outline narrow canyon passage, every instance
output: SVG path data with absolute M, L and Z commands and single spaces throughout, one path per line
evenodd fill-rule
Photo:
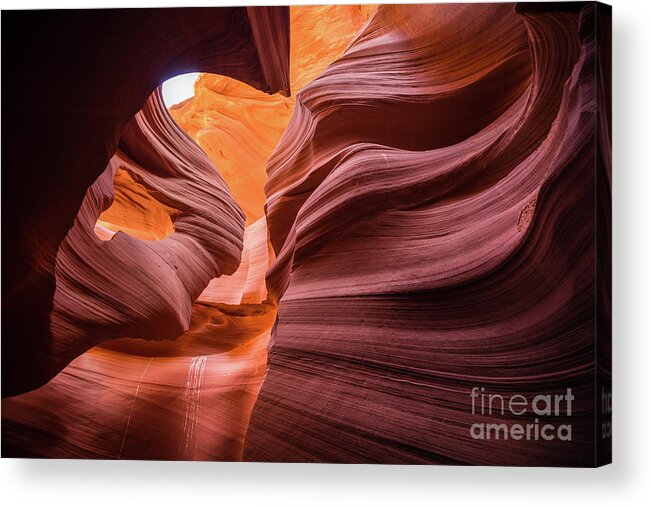
M 48 83 L 28 101 L 33 116 L 9 103 L 17 132 L 38 132 L 10 152 L 9 188 L 16 189 L 3 262 L 3 346 L 3 455 L 19 456 L 306 462 L 582 466 L 595 462 L 595 325 L 609 329 L 609 292 L 596 288 L 596 249 L 608 252 L 608 238 L 596 238 L 595 186 L 602 188 L 599 220 L 608 223 L 610 207 L 609 48 L 598 45 L 597 28 L 608 35 L 607 15 L 597 4 L 574 2 L 186 9 L 73 14 L 41 27 L 52 45 L 31 47 L 34 58 L 12 63 L 22 70 L 12 90 Z M 573 391 L 573 441 L 477 441 L 468 432 L 476 421 L 468 395 L 479 386 L 505 397 L 520 393 L 529 399 L 555 385 Z M 159 85 L 190 71 L 200 73 L 191 97 L 166 106 Z M 78 52 L 80 39 L 89 55 L 101 54 L 108 63 L 87 73 L 59 55 Z M 108 40 L 87 27 L 102 24 L 121 36 Z M 33 43 L 16 29 L 11 35 L 26 46 Z M 505 414 L 503 424 L 518 424 L 519 415 Z
M 290 120 L 295 106 L 295 94 L 340 56 L 376 6 L 318 6 L 291 10 L 291 96 L 269 95 L 235 79 L 212 74 L 201 74 L 194 86 L 193 96 L 180 103 L 166 105 L 176 124 L 205 152 L 245 216 L 243 246 L 239 265 L 234 273 L 213 278 L 193 302 L 188 330 L 178 337 L 158 336 L 114 338 L 83 353 L 43 388 L 20 396 L 3 400 L 3 427 L 12 436 L 9 452 L 41 456 L 136 459 L 241 460 L 248 421 L 267 368 L 267 348 L 277 307 L 268 297 L 264 276 L 275 257 L 268 235 L 265 213 L 266 164 Z M 175 234 L 181 212 L 165 194 L 167 188 L 121 145 L 109 165 L 113 179 L 113 200 L 94 223 L 94 235 L 103 242 L 113 241 L 118 232 L 143 242 L 169 241 Z M 141 112 L 144 124 L 157 125 L 152 119 L 163 114 L 161 98 L 158 91 L 149 100 L 151 109 Z M 64 300 L 58 307 L 63 329 L 77 318 L 78 306 L 66 313 Z

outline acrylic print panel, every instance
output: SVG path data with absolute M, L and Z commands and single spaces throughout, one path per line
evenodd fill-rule
M 568 3 L 369 5 L 3 12 L 3 95 L 2 400 L 2 454 L 9 457 L 361 463 L 593 466 L 610 461 L 610 7 L 591 2 Z

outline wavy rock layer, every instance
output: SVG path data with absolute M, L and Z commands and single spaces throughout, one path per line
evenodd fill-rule
M 175 341 L 113 340 L 80 356 L 44 387 L 24 395 L 3 400 L 3 456 L 123 459 L 240 460 L 249 416 L 265 372 L 269 331 L 275 317 L 275 308 L 272 304 L 234 306 L 203 303 L 194 305 L 191 329 Z
M 264 216 L 266 173 L 266 163 L 289 122 L 294 110 L 295 95 L 287 97 L 280 94 L 268 95 L 240 81 L 224 76 L 203 74 L 195 85 L 195 96 L 171 108 L 170 112 L 175 120 L 205 152 L 219 170 L 247 217 L 247 225 Z M 328 6 L 303 6 L 290 8 L 291 47 L 290 56 L 290 86 L 295 93 L 315 78 L 334 60 L 342 55 L 347 46 L 375 9 L 374 5 L 332 5 Z
M 240 264 L 236 272 L 231 275 L 212 279 L 196 300 L 202 302 L 213 302 L 231 304 L 251 303 L 258 304 L 267 299 L 267 291 L 265 281 L 266 272 L 270 264 L 270 250 L 267 238 L 267 231 L 265 218 L 261 218 L 245 229 L 244 234 L 243 249 Z
M 183 248 L 190 248 L 188 261 L 192 262 L 205 249 L 212 258 L 200 260 L 198 268 L 207 272 L 191 274 L 192 267 L 169 259 L 158 267 L 159 274 L 171 270 L 171 282 L 138 280 L 137 288 L 146 290 L 135 308 L 109 308 L 92 304 L 94 309 L 104 312 L 94 316 L 100 324 L 110 323 L 111 330 L 98 329 L 99 336 L 83 338 L 79 344 L 57 334 L 66 326 L 69 331 L 78 324 L 54 322 L 50 331 L 50 315 L 55 297 L 55 268 L 57 253 L 69 231 L 87 216 L 74 223 L 87 190 L 106 169 L 117 148 L 124 127 L 142 107 L 154 89 L 167 78 L 183 72 L 200 71 L 227 75 L 267 92 L 288 91 L 289 43 L 288 8 L 267 8 L 94 10 L 79 11 L 15 12 L 3 13 L 3 37 L 19 50 L 9 51 L 4 63 L 9 70 L 3 78 L 3 120 L 13 127 L 3 131 L 4 186 L 11 189 L 11 197 L 2 207 L 11 205 L 11 220 L 3 224 L 3 350 L 2 383 L 3 396 L 14 395 L 43 385 L 84 349 L 123 326 L 132 328 L 134 312 L 145 318 L 136 335 L 154 335 L 147 323 L 161 316 L 159 328 L 168 334 L 181 330 L 188 321 L 191 298 L 202 291 L 198 279 L 236 270 L 241 231 L 227 203 L 209 205 L 224 210 L 224 231 L 211 233 L 230 244 L 187 246 L 188 238 L 199 235 L 187 231 L 207 222 L 185 209 Z M 138 265 L 139 255 L 149 257 L 154 249 L 120 235 L 101 248 L 106 252 L 117 246 L 133 248 L 129 255 L 122 255 L 110 276 L 123 275 L 131 282 L 140 276 L 127 270 Z M 144 165 L 158 167 L 165 162 L 149 151 Z M 144 309 L 142 299 L 161 299 L 151 307 Z M 154 133 L 168 129 L 173 125 L 151 126 Z M 105 282 L 81 279 L 81 286 Z M 101 266 L 90 266 L 88 272 L 102 272 Z M 89 235 L 83 241 L 97 251 Z M 110 178 L 97 183 L 109 189 Z M 66 313 L 67 300 L 57 296 Z M 192 144 L 177 139 L 175 147 Z M 124 295 L 126 301 L 133 302 L 134 293 Z M 184 288 L 179 286 L 191 278 L 191 286 Z M 80 250 L 81 263 L 89 261 Z M 223 251 L 228 258 L 215 258 Z M 29 89 L 29 99 L 20 100 Z M 123 283 L 122 290 L 129 292 L 129 287 Z M 179 157 L 187 157 L 182 148 Z
M 610 49 L 595 38 L 608 28 L 595 4 L 522 4 L 335 6 L 260 8 L 50 12 L 35 19 L 24 13 L 3 15 L 4 35 L 24 51 L 9 54 L 3 85 L 3 120 L 16 128 L 3 130 L 4 166 L 11 197 L 12 222 L 3 224 L 3 395 L 23 394 L 2 399 L 3 456 L 536 465 L 595 465 L 595 385 L 610 387 L 609 236 L 598 231 L 610 221 Z M 574 393 L 572 417 L 554 417 L 554 424 L 572 423 L 574 440 L 473 440 L 470 425 L 496 419 L 472 412 L 470 393 L 476 387 L 501 396 Z M 171 110 L 175 125 L 155 89 L 168 76 L 191 71 L 219 73 L 201 76 L 194 98 Z M 523 415 L 498 417 L 504 423 L 528 423 L 536 417 L 529 408 Z M 36 90 L 28 102 L 16 100 L 24 90 Z
M 244 454 L 245 460 L 351 462 L 594 465 L 595 287 L 595 146 L 597 89 L 595 71 L 595 4 L 482 5 L 382 6 L 342 57 L 298 94 L 294 115 L 268 165 L 267 218 L 271 241 L 277 256 L 267 278 L 270 297 L 279 304 L 268 373 L 251 418 Z M 576 398 L 571 419 L 557 418 L 556 424 L 571 423 L 578 438 L 572 441 L 479 441 L 469 437 L 470 424 L 495 420 L 471 413 L 470 391 L 476 386 L 501 395 L 573 392 Z M 500 422 L 532 422 L 536 414 L 527 411 L 522 418 L 505 416 Z
M 267 240 L 266 221 L 260 208 L 260 218 L 245 227 L 239 203 L 247 210 L 247 194 L 263 194 L 265 162 L 292 112 L 293 100 L 278 94 L 272 96 L 233 79 L 206 73 L 197 88 L 197 95 L 185 105 L 193 108 L 192 120 L 210 115 L 223 118 L 221 122 L 204 124 L 199 134 L 191 122 L 183 127 L 212 154 L 225 151 L 234 157 L 216 170 L 205 156 L 170 120 L 156 92 L 123 131 L 117 151 L 103 173 L 88 191 L 76 221 L 59 250 L 57 262 L 57 289 L 52 316 L 53 345 L 64 363 L 99 341 L 104 343 L 82 354 L 42 389 L 3 401 L 3 450 L 4 454 L 65 457 L 240 460 L 248 419 L 267 364 L 266 350 L 276 306 L 266 302 L 265 274 L 273 255 Z M 295 68 L 300 70 L 290 82 L 296 88 L 338 56 L 365 19 L 359 7 L 331 6 L 302 9 L 292 12 Z M 264 118 L 284 120 L 281 129 L 265 128 Z M 205 91 L 203 82 L 218 83 L 228 89 Z M 314 33 L 314 24 L 330 23 L 327 33 Z M 251 158 L 247 154 L 261 145 L 267 149 Z M 260 182 L 248 177 L 257 173 L 264 175 Z M 312 51 L 317 40 L 321 42 L 318 52 Z M 286 67 L 276 64 L 276 75 Z M 310 47 L 308 59 L 301 47 Z
M 3 450 L 9 455 L 25 456 L 141 459 L 240 460 L 250 412 L 266 368 L 266 349 L 275 314 L 275 305 L 262 302 L 266 295 L 264 279 L 269 257 L 265 220 L 260 220 L 244 230 L 244 216 L 210 160 L 171 119 L 157 90 L 124 130 L 117 151 L 104 172 L 87 193 L 75 224 L 60 247 L 57 259 L 57 287 L 51 318 L 53 355 L 68 363 L 72 357 L 79 356 L 47 385 L 35 391 L 3 400 Z M 97 221 L 99 213 L 112 202 L 115 182 L 118 198 L 102 218 L 116 222 Z M 218 291 L 204 290 L 211 280 L 223 281 Z M 164 238 L 157 239 L 163 225 L 172 229 Z
M 244 216 L 230 194 L 227 187 L 205 155 L 170 119 L 157 89 L 144 107 L 124 129 L 118 149 L 102 175 L 88 191 L 76 221 L 59 250 L 56 269 L 57 285 L 51 317 L 52 353 L 64 364 L 102 341 L 126 336 L 153 339 L 173 339 L 189 328 L 192 304 L 212 278 L 235 272 L 239 264 L 243 246 Z M 109 207 L 113 197 L 113 180 L 118 171 L 128 174 L 131 181 L 158 206 L 168 212 L 168 220 L 175 230 L 163 240 L 144 241 L 119 231 L 105 242 L 94 233 L 99 212 Z M 143 204 L 135 199 L 129 209 Z

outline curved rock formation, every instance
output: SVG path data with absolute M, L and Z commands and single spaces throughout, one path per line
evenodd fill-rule
M 559 386 L 572 389 L 576 397 L 571 421 L 577 434 L 594 436 L 595 204 L 595 4 L 481 5 L 382 6 L 342 57 L 299 93 L 295 113 L 268 166 L 267 221 L 277 258 L 267 277 L 270 296 L 279 303 L 268 374 L 252 415 L 244 456 L 246 460 L 404 463 L 544 464 L 574 465 L 594 462 L 594 438 L 571 441 L 474 441 L 467 432 L 471 424 L 493 420 L 471 412 L 470 390 L 478 385 L 493 393 L 534 395 Z
M 5 100 L 3 137 L 5 180 L 18 210 L 3 227 L 3 395 L 23 394 L 3 399 L 3 456 L 322 462 L 495 464 L 584 466 L 595 464 L 595 378 L 609 386 L 609 235 L 597 232 L 610 218 L 610 159 L 609 48 L 598 43 L 597 34 L 608 27 L 594 3 L 351 6 L 105 11 L 47 13 L 35 23 L 24 14 L 3 15 L 4 34 L 25 51 L 8 55 L 2 98 L 38 88 L 33 101 Z M 553 418 L 558 424 L 571 423 L 575 438 L 569 441 L 534 439 L 483 440 L 468 433 L 474 423 L 495 423 L 496 417 L 474 411 L 470 395 L 474 388 L 502 396 L 574 393 L 572 414 Z M 193 98 L 166 111 L 155 88 L 167 77 L 189 71 L 212 72 L 199 78 Z M 505 424 L 532 422 L 537 415 L 528 406 L 520 418 L 508 412 L 498 418 Z M 20 21 L 31 21 L 36 39 L 19 29 Z
M 3 36 L 21 51 L 9 51 L 2 66 L 8 70 L 3 77 L 3 120 L 13 128 L 3 130 L 4 187 L 11 189 L 16 211 L 3 226 L 3 354 L 2 383 L 3 397 L 36 388 L 50 379 L 89 343 L 68 348 L 50 332 L 50 318 L 55 290 L 55 260 L 59 247 L 72 227 L 87 190 L 107 166 L 116 151 L 123 128 L 141 108 L 153 90 L 167 78 L 183 72 L 200 71 L 227 75 L 270 93 L 281 91 L 288 94 L 288 8 L 263 8 L 94 10 L 78 11 L 13 12 L 3 14 Z M 231 258 L 218 268 L 210 266 L 212 274 L 236 269 L 237 244 L 233 236 L 228 253 Z M 173 326 L 166 333 L 183 328 L 191 301 L 178 301 L 185 308 L 169 311 L 185 315 L 165 320 Z M 169 302 L 180 297 L 185 289 L 177 288 L 162 297 Z M 39 144 L 26 149 L 25 135 Z M 196 283 L 186 291 L 191 295 L 202 290 Z M 26 90 L 34 90 L 27 100 L 21 100 Z M 160 308 L 149 313 L 148 319 L 159 313 Z M 237 235 L 235 223 L 228 234 Z M 189 219 L 184 227 L 197 226 Z M 153 286 L 144 281 L 140 288 Z M 110 316 L 102 315 L 99 319 L 110 320 Z M 144 327 L 138 334 L 148 335 Z M 130 241 L 122 237 L 117 243 Z
M 261 303 L 267 299 L 267 292 L 265 280 L 266 272 L 270 264 L 270 250 L 267 239 L 266 219 L 261 218 L 244 230 L 243 249 L 240 264 L 236 272 L 231 275 L 213 279 L 198 297 L 196 301 L 223 303 L 236 305 L 252 303 L 257 304 Z
M 221 75 L 203 74 L 195 84 L 195 96 L 170 109 L 170 114 L 204 151 L 219 170 L 247 217 L 247 226 L 264 216 L 266 172 L 266 163 L 287 126 L 294 111 L 295 95 L 287 96 L 265 94 L 243 82 Z M 377 7 L 373 5 L 327 5 L 294 7 L 290 9 L 291 46 L 290 59 L 290 88 L 297 92 L 319 75 L 332 61 L 341 56 L 349 43 Z
M 240 263 L 244 230 L 244 216 L 206 155 L 172 121 L 157 90 L 142 109 L 124 129 L 117 151 L 102 174 L 87 193 L 75 223 L 61 245 L 57 256 L 56 275 L 57 286 L 51 317 L 51 353 L 63 366 L 91 347 L 108 339 L 126 337 L 157 339 L 173 339 L 189 328 L 192 304 L 212 278 L 234 273 Z M 158 241 L 143 241 L 120 231 L 105 242 L 95 235 L 95 226 L 100 212 L 108 208 L 113 199 L 113 180 L 118 170 L 126 173 L 148 197 L 169 212 L 174 231 L 167 237 Z M 129 206 L 137 208 L 144 204 L 135 198 Z
M 3 401 L 3 455 L 61 457 L 192 459 L 240 460 L 248 419 L 266 368 L 266 350 L 276 306 L 265 301 L 267 294 L 264 277 L 273 254 L 268 246 L 266 222 L 263 216 L 243 229 L 243 218 L 238 205 L 249 211 L 247 196 L 263 194 L 265 161 L 292 113 L 294 99 L 265 93 L 233 79 L 205 73 L 194 98 L 184 105 L 192 112 L 183 128 L 219 163 L 219 173 L 206 157 L 170 120 L 156 91 L 132 121 L 124 128 L 117 151 L 102 174 L 87 193 L 75 224 L 60 247 L 57 262 L 57 290 L 52 315 L 52 348 L 63 364 L 94 344 L 104 343 L 82 354 L 42 389 Z M 297 86 L 342 53 L 346 44 L 365 20 L 361 12 L 372 7 L 318 6 L 292 12 L 294 54 L 304 55 L 300 48 L 317 40 L 328 42 L 295 66 L 300 71 L 291 83 Z M 221 115 L 223 121 L 204 124 L 199 135 L 192 122 L 208 115 Z M 281 128 L 260 128 L 275 115 L 281 120 Z M 330 31 L 323 34 L 313 32 L 314 24 L 330 23 Z M 211 155 L 222 150 L 234 158 L 222 160 Z M 209 92 L 202 83 L 217 83 Z M 256 212 L 263 215 L 262 202 Z M 256 170 L 263 180 L 255 181 Z

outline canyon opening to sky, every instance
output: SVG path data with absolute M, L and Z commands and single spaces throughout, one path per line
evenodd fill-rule
M 200 73 L 194 72 L 192 73 L 180 74 L 169 79 L 162 83 L 161 87 L 161 91 L 164 104 L 169 109 L 194 96 L 195 92 L 194 88 L 196 83 L 200 76 Z

